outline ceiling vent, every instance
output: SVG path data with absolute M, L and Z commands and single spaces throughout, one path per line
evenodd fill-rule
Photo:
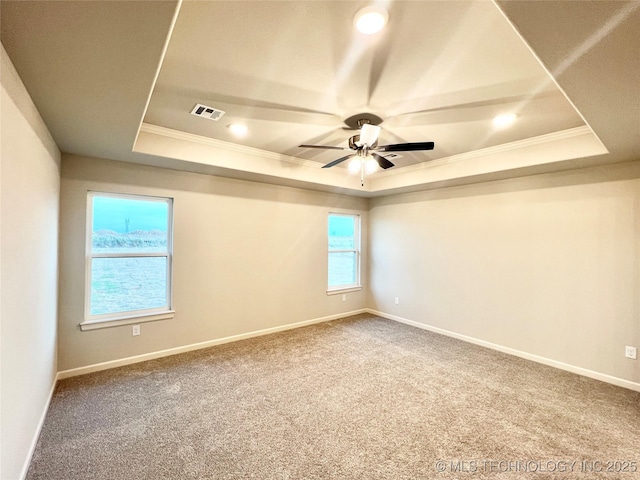
M 225 113 L 224 111 L 215 108 L 200 104 L 196 104 L 191 113 L 192 114 L 201 117 L 216 121 L 220 119 Z

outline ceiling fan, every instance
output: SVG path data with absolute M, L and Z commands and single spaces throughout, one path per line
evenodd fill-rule
M 424 142 L 404 143 L 378 146 L 378 138 L 381 128 L 374 123 L 381 123 L 382 119 L 374 115 L 368 114 L 359 114 L 348 119 L 344 122 L 351 128 L 357 126 L 360 130 L 360 134 L 349 137 L 349 148 L 344 147 L 321 145 L 315 145 L 303 144 L 298 146 L 302 148 L 317 148 L 322 149 L 345 150 L 351 149 L 355 152 L 337 159 L 323 166 L 322 168 L 330 168 L 354 156 L 360 157 L 362 159 L 373 158 L 382 169 L 387 169 L 395 165 L 386 158 L 375 152 L 392 152 L 415 151 L 434 150 L 434 142 Z

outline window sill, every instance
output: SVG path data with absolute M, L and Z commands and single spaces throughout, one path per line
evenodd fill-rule
M 171 310 L 165 312 L 127 316 L 122 316 L 90 321 L 85 321 L 79 324 L 81 330 L 84 331 L 107 328 L 141 323 L 162 320 L 172 319 L 175 315 L 175 311 Z
M 362 290 L 362 286 L 352 286 L 348 287 L 332 289 L 329 289 L 326 291 L 327 295 L 332 295 L 343 294 L 352 292 L 361 291 Z

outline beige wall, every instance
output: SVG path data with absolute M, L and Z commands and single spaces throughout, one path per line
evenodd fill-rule
M 634 382 L 640 382 L 640 361 L 624 358 L 624 345 L 640 346 L 640 163 L 623 165 L 395 196 L 372 201 L 370 212 L 370 279 L 372 308 L 402 318 L 538 356 Z M 393 304 L 397 295 L 401 303 Z
M 640 224 L 638 220 L 640 163 L 599 168 L 372 199 L 369 212 L 366 200 L 282 187 L 65 155 L 63 162 L 61 205 L 61 282 L 59 319 L 59 370 L 71 369 L 371 307 L 375 310 L 515 350 L 633 382 L 639 382 L 638 362 L 624 358 L 624 345 L 640 346 Z M 88 189 L 175 197 L 175 224 L 174 319 L 142 324 L 142 336 L 132 338 L 130 325 L 82 333 L 77 326 L 82 319 L 84 296 L 84 243 L 86 195 Z M 365 290 L 346 297 L 326 296 L 326 216 L 329 211 L 350 211 L 362 214 L 365 264 L 363 275 Z
M 63 155 L 61 195 L 61 230 L 59 336 L 59 367 L 61 371 L 260 330 L 352 311 L 366 307 L 366 290 L 347 294 L 347 302 L 339 295 L 327 296 L 326 291 L 327 214 L 332 211 L 358 212 L 362 217 L 363 238 L 367 239 L 367 200 L 297 189 L 95 159 Z M 88 190 L 156 195 L 174 197 L 174 319 L 141 324 L 141 335 L 133 338 L 130 325 L 83 332 L 77 327 L 83 318 L 84 292 L 84 252 L 86 197 Z M 366 264 L 361 276 L 367 281 Z M 365 240 L 363 256 L 367 256 Z
M 1 52 L 1 88 L 0 241 L 0 312 L 1 390 L 0 431 L 1 453 L 0 479 L 11 480 L 20 478 L 28 460 L 56 376 L 56 333 L 59 172 L 60 154 L 6 53 L 3 46 Z

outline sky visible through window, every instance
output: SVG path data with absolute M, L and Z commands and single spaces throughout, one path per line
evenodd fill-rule
M 329 249 L 328 268 L 328 284 L 329 288 L 352 285 L 356 284 L 357 280 L 357 272 L 356 233 L 356 217 L 351 215 L 329 215 L 328 230 L 328 245 Z
M 351 216 L 343 216 L 331 215 L 329 218 L 329 236 L 342 237 L 353 237 L 354 233 L 354 218 Z
M 150 231 L 154 230 L 167 231 L 168 205 L 165 201 L 145 201 L 122 198 L 95 196 L 93 200 L 93 231 L 110 230 L 119 233 L 125 233 L 135 231 Z
M 169 269 L 169 226 L 171 202 L 166 199 L 155 200 L 149 197 L 133 198 L 94 194 L 92 198 L 92 216 L 91 253 L 101 257 L 91 259 L 90 315 L 116 314 L 124 312 L 163 308 L 169 308 L 169 293 L 168 289 Z

